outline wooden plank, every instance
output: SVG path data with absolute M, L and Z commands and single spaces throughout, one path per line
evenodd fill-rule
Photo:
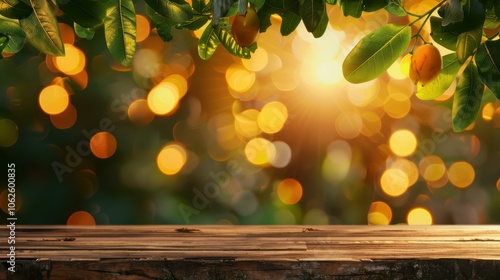
M 301 279 L 306 278 L 327 279 L 331 278 L 342 279 L 500 279 L 500 226 L 391 226 L 385 227 L 351 226 L 322 226 L 316 227 L 288 226 L 167 226 L 107 226 L 85 227 L 47 226 L 21 226 L 16 228 L 16 273 L 7 272 L 6 254 L 1 255 L 0 279 L 206 279 Z M 1 242 L 0 251 L 9 251 L 6 242 Z

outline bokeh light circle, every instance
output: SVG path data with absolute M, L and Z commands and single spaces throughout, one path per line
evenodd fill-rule
M 65 88 L 58 85 L 49 85 L 43 89 L 40 93 L 39 98 L 39 104 L 42 110 L 46 113 L 50 115 L 56 115 L 62 113 L 68 107 L 69 101 L 69 96 Z
M 183 167 L 186 163 L 187 159 L 187 154 L 185 149 L 181 146 L 177 144 L 169 144 L 163 148 L 160 152 L 157 157 L 157 165 L 161 172 L 167 175 L 173 175 L 178 173 Z
M 403 157 L 409 156 L 409 155 L 413 154 L 416 149 L 417 145 L 417 140 L 414 134 L 410 130 L 402 129 L 404 130 L 399 130 L 393 133 L 390 138 L 389 142 L 391 150 L 397 155 Z
M 94 219 L 92 215 L 85 211 L 77 211 L 70 215 L 70 216 L 67 220 L 67 225 L 70 226 L 95 226 L 96 224 Z
M 433 221 L 432 215 L 431 214 L 427 209 L 418 207 L 413 209 L 408 213 L 407 218 L 407 223 L 410 225 L 432 225 Z
M 463 161 L 459 161 L 452 164 L 448 171 L 448 175 L 450 182 L 454 185 L 459 188 L 465 188 L 471 185 L 474 180 L 475 176 L 475 172 L 473 166 L 467 162 Z
M 18 133 L 19 135 L 17 124 L 11 120 L 9 119 L 0 119 L 0 146 L 3 147 L 9 147 L 13 145 L 17 142 L 18 138 Z
M 277 192 L 278 196 L 283 203 L 288 204 L 295 204 L 299 202 L 302 197 L 303 192 L 302 185 L 296 180 L 292 178 L 287 178 L 289 179 L 285 179 L 280 182 L 277 188 Z
M 92 152 L 95 156 L 99 158 L 104 159 L 111 157 L 115 152 L 117 147 L 117 143 L 115 137 L 111 133 L 107 132 L 97 132 L 90 140 L 90 148 Z

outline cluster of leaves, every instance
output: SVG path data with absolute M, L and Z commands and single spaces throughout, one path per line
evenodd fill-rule
M 276 14 L 282 18 L 280 31 L 283 36 L 291 34 L 302 21 L 313 37 L 322 37 L 328 25 L 327 5 L 338 5 L 344 16 L 359 18 L 365 12 L 371 12 L 383 9 L 395 16 L 412 16 L 417 19 L 407 25 L 387 24 L 363 38 L 354 48 L 343 63 L 343 72 L 346 79 L 353 83 L 362 83 L 379 77 L 407 50 L 413 37 L 423 39 L 419 30 L 413 35 L 411 27 L 419 21 L 421 26 L 430 19 L 433 41 L 453 52 L 443 57 L 443 65 L 440 75 L 433 81 L 425 86 L 419 85 L 417 96 L 422 99 L 433 99 L 444 93 L 452 84 L 461 69 L 465 68 L 457 83 L 453 107 L 453 126 L 456 131 L 462 131 L 476 119 L 484 91 L 489 90 L 500 100 L 500 40 L 495 40 L 499 33 L 491 37 L 485 36 L 484 29 L 500 28 L 500 0 L 444 0 L 422 15 L 415 15 L 405 10 L 403 0 L 215 0 L 193 0 L 189 3 L 182 0 L 145 0 L 147 14 L 155 24 L 157 32 L 164 42 L 172 40 L 171 28 L 183 30 L 197 30 L 207 25 L 198 43 L 198 53 L 202 59 L 209 59 L 221 43 L 232 55 L 248 59 L 257 47 L 256 43 L 246 48 L 239 46 L 233 38 L 229 18 L 237 13 L 244 14 L 249 3 L 257 12 L 260 23 L 260 32 L 265 32 L 271 24 L 271 15 Z M 108 50 L 122 65 L 129 65 L 134 57 L 136 42 L 136 24 L 134 0 L 0 0 L 0 52 L 15 53 L 21 50 L 27 38 L 31 45 L 43 53 L 56 56 L 64 55 L 64 48 L 54 11 L 60 10 L 73 23 L 76 36 L 91 40 L 98 28 L 103 27 Z M 440 17 L 431 16 L 438 8 Z
M 96 28 L 103 25 L 105 34 L 107 47 L 113 56 L 124 65 L 129 65 L 135 52 L 136 34 L 136 15 L 133 0 L 54 0 L 50 1 L 30 0 L 0 0 L 0 37 L 5 42 L 0 46 L 0 50 L 7 53 L 16 53 L 21 49 L 27 39 L 31 45 L 43 53 L 55 56 L 62 56 L 65 52 L 56 16 L 56 8 L 61 11 L 74 22 L 75 33 L 82 38 L 93 39 Z
M 454 131 L 463 131 L 476 119 L 480 108 L 482 97 L 485 91 L 490 91 L 500 100 L 500 40 L 495 40 L 497 33 L 490 37 L 486 36 L 485 30 L 500 29 L 500 1 L 490 0 L 449 0 L 442 1 L 426 13 L 422 15 L 414 15 L 417 20 L 407 25 L 388 24 L 368 35 L 359 42 L 344 61 L 343 68 L 344 75 L 348 81 L 355 83 L 362 83 L 378 77 L 390 67 L 408 48 L 412 37 L 411 27 L 415 22 L 431 20 L 431 35 L 434 42 L 448 49 L 453 52 L 442 57 L 443 65 L 440 75 L 433 81 L 425 85 L 418 85 L 417 97 L 427 100 L 436 98 L 443 94 L 453 83 L 459 73 L 460 69 L 464 69 L 458 80 L 455 91 L 452 112 Z M 431 16 L 437 8 L 440 17 Z M 417 32 L 413 37 L 420 37 Z
M 223 45 L 232 55 L 247 59 L 257 48 L 256 43 L 244 49 L 235 43 L 228 18 L 239 12 L 244 15 L 248 3 L 256 9 L 261 24 L 259 32 L 264 32 L 271 24 L 271 16 L 276 13 L 282 17 L 281 32 L 283 36 L 291 34 L 303 20 L 307 30 L 317 37 L 322 37 L 328 24 L 326 5 L 339 5 L 345 16 L 360 17 L 363 11 L 373 11 L 383 8 L 401 13 L 401 7 L 388 0 L 294 0 L 290 1 L 266 0 L 193 0 L 189 3 L 184 0 L 144 0 L 148 16 L 155 24 L 158 35 L 166 42 L 172 40 L 171 28 L 183 30 L 197 30 L 211 22 L 201 36 L 198 46 L 199 54 L 202 59 L 210 59 L 219 44 Z M 73 22 L 75 33 L 81 38 L 92 40 L 97 29 L 103 27 L 107 46 L 111 54 L 123 65 L 130 65 L 135 52 L 136 24 L 134 0 L 0 0 L 0 51 L 7 53 L 15 53 L 21 50 L 27 38 L 30 44 L 41 52 L 49 55 L 58 56 L 64 55 L 64 46 L 58 26 L 56 14 L 61 10 L 65 19 Z
M 21 50 L 26 40 L 34 47 L 42 53 L 55 56 L 62 56 L 65 52 L 56 15 L 61 10 L 65 20 L 73 22 L 75 34 L 79 37 L 92 40 L 97 29 L 104 29 L 106 46 L 115 59 L 126 66 L 131 64 L 136 48 L 136 16 L 134 0 L 0 0 L 0 53 L 15 53 Z M 237 45 L 231 33 L 231 26 L 228 20 L 228 16 L 236 14 L 238 10 L 238 2 L 230 0 L 216 0 L 212 3 L 204 0 L 192 0 L 191 4 L 183 0 L 144 0 L 148 16 L 155 23 L 158 35 L 166 42 L 172 40 L 171 29 L 175 28 L 183 30 L 197 30 L 210 21 L 214 21 L 204 32 L 199 44 L 199 55 L 204 59 L 209 59 L 220 43 L 233 55 L 244 58 L 250 58 L 250 53 L 256 50 L 256 44 L 245 49 Z M 251 0 L 252 5 L 259 8 L 264 4 L 264 0 Z

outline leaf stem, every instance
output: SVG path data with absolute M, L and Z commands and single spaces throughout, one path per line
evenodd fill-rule
M 407 14 L 418 17 L 415 20 L 408 24 L 408 26 L 411 26 L 425 17 L 424 21 L 423 22 L 420 26 L 415 35 L 411 36 L 415 38 L 416 38 L 412 49 L 409 53 L 413 53 L 413 52 L 417 46 L 418 40 L 419 37 L 424 43 L 425 44 L 427 43 L 421 34 L 421 32 L 427 22 L 431 16 L 433 12 L 448 0 L 443 0 L 437 4 L 431 9 L 421 15 L 416 15 L 409 13 Z

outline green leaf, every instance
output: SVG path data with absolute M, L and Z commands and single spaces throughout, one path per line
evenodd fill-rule
M 204 10 L 206 6 L 205 0 L 193 0 L 192 2 L 192 6 L 193 10 L 199 13 L 203 13 Z
M 171 31 L 172 27 L 176 25 L 176 23 L 172 22 L 165 17 L 161 15 L 156 11 L 148 5 L 146 3 L 146 11 L 148 15 L 157 25 L 156 27 L 158 35 L 159 35 L 163 42 L 168 42 L 172 40 L 173 38 Z
M 470 31 L 462 33 L 459 35 L 457 43 L 457 48 L 456 52 L 458 56 L 458 60 L 463 64 L 474 52 L 478 47 L 481 42 L 482 33 L 482 29 L 477 29 L 479 30 Z
M 484 86 L 479 77 L 478 71 L 475 63 L 472 61 L 466 68 L 463 73 L 458 82 L 453 102 L 452 114 L 453 130 L 457 132 L 465 130 L 476 118 L 480 109 L 482 97 L 484 90 Z
M 302 0 L 300 8 L 300 15 L 305 26 L 308 31 L 312 33 L 316 30 L 323 16 L 326 12 L 326 5 L 324 0 Z
M 106 16 L 104 22 L 104 28 L 106 43 L 108 49 L 115 59 L 117 59 L 122 65 L 127 66 L 131 63 L 135 52 L 136 42 L 136 17 L 134 5 L 132 0 L 111 0 L 106 12 Z
M 86 28 L 79 25 L 75 22 L 74 25 L 75 34 L 79 37 L 85 39 L 90 40 L 94 38 L 95 32 L 94 28 Z
M 337 0 L 326 0 L 326 3 L 331 5 L 335 5 L 337 2 Z
M 101 1 L 89 0 L 57 0 L 58 7 L 72 20 L 79 25 L 86 28 L 95 27 L 103 23 L 106 13 L 106 8 L 105 4 Z
M 283 36 L 287 36 L 293 32 L 301 22 L 301 18 L 299 14 L 299 0 L 291 1 L 267 0 L 263 7 L 259 10 L 258 14 L 260 21 L 260 33 L 265 32 L 271 24 L 270 18 L 273 14 L 277 14 L 281 16 L 282 20 L 280 31 Z
M 401 56 L 408 46 L 411 38 L 411 27 L 394 24 L 387 24 L 374 31 L 366 36 L 353 48 L 344 61 L 342 66 L 344 76 L 350 83 L 361 83 L 369 81 L 376 78 L 385 72 L 394 62 L 397 58 Z
M 454 26 L 450 25 L 451 26 L 442 26 L 442 19 L 437 17 L 431 17 L 430 21 L 431 23 L 431 36 L 434 41 L 440 45 L 448 49 L 455 51 L 456 49 L 458 37 L 461 32 Z
M 259 11 L 266 1 L 264 0 L 250 0 L 249 2 L 253 5 L 256 11 Z
M 62 41 L 56 18 L 47 2 L 46 1 L 30 0 L 34 12 L 26 18 L 19 20 L 20 25 L 27 35 L 27 38 L 31 45 L 43 53 L 55 56 L 60 56 L 64 55 L 64 45 Z
M 193 14 L 190 5 L 186 2 L 182 0 L 144 0 L 148 5 L 161 15 L 168 19 L 170 21 L 176 23 L 181 23 L 188 20 L 192 18 Z
M 161 24 L 157 26 L 157 30 L 158 34 L 162 40 L 164 42 L 168 42 L 172 40 L 173 38 L 171 31 L 172 26 L 171 26 L 167 24 Z
M 372 12 L 377 11 L 385 7 L 389 2 L 389 0 L 371 0 L 369 1 L 362 1 L 362 10 L 368 12 Z
M 315 38 L 319 38 L 320 37 L 324 34 L 329 23 L 328 15 L 327 14 L 326 9 L 325 9 L 320 22 L 317 27 L 315 31 L 312 33 Z
M 493 92 L 496 97 L 500 100 L 500 39 L 495 41 L 486 41 L 485 43 L 481 44 L 473 58 L 477 64 L 479 75 L 483 83 Z
M 461 27 L 463 28 L 462 32 L 467 31 L 471 31 L 480 28 L 482 28 L 485 20 L 486 15 L 486 11 L 483 3 L 481 1 L 483 0 L 469 0 L 463 5 L 464 15 L 464 19 L 461 23 Z
M 251 56 L 251 52 L 249 48 L 245 48 L 238 45 L 235 40 L 232 34 L 230 25 L 224 24 L 220 24 L 215 27 L 215 32 L 220 42 L 226 49 L 230 53 L 235 56 L 242 58 L 249 59 Z
M 417 97 L 423 100 L 431 100 L 436 98 L 440 96 L 451 86 L 453 82 L 456 78 L 458 72 L 462 64 L 459 61 L 456 53 L 454 53 L 443 56 L 443 65 L 440 73 L 437 78 L 432 81 L 424 86 L 418 87 L 418 91 L 416 94 Z
M 236 2 L 232 4 L 226 12 L 224 16 L 226 18 L 233 16 L 235 16 L 238 12 L 239 14 L 239 7 L 238 2 Z
M 213 25 L 209 24 L 204 31 L 198 43 L 198 52 L 200 57 L 204 60 L 208 60 L 214 53 L 217 47 L 220 42 L 217 36 L 213 27 Z
M 3 50 L 4 52 L 9 53 L 16 53 L 21 50 L 24 44 L 26 39 L 26 35 L 22 28 L 19 25 L 18 21 L 0 18 L 0 34 L 7 35 L 9 39 L 7 44 Z
M 33 11 L 33 9 L 27 4 L 21 1 L 17 0 L 0 0 L 0 15 L 1 15 L 8 18 L 17 19 L 22 19 L 28 17 Z
M 480 2 L 484 0 L 471 0 L 463 1 L 453 0 L 453 2 L 449 2 L 444 5 L 438 10 L 438 14 L 443 18 L 443 27 L 450 27 L 459 33 L 470 31 L 480 28 L 483 26 L 485 19 L 485 15 L 486 11 L 484 5 Z M 457 21 L 460 17 L 460 10 L 458 10 L 459 3 L 464 5 L 460 7 L 463 12 L 462 20 Z M 449 20 L 447 17 L 447 13 L 450 13 L 451 18 Z M 452 9 L 449 3 L 453 3 L 454 7 Z
M 187 21 L 176 25 L 177 30 L 178 29 L 185 30 L 196 30 L 202 27 L 208 22 L 209 18 L 208 16 L 200 15 L 195 15 L 193 18 Z
M 356 18 L 360 18 L 362 14 L 362 12 L 363 0 L 341 0 L 340 2 L 340 6 L 344 16 L 350 16 Z
M 282 21 L 280 29 L 280 32 L 282 36 L 287 36 L 291 34 L 298 26 L 299 25 L 301 20 L 300 16 L 290 12 L 286 12 L 282 17 Z
M 151 7 L 150 6 L 146 4 L 146 12 L 153 22 L 154 22 L 159 25 L 164 24 L 171 25 L 169 26 L 174 26 L 178 23 L 173 22 L 169 20 L 165 17 L 160 14 Z
M 391 14 L 397 16 L 406 16 L 407 14 L 405 10 L 402 5 L 401 0 L 390 0 L 388 4 L 385 6 L 385 10 Z

